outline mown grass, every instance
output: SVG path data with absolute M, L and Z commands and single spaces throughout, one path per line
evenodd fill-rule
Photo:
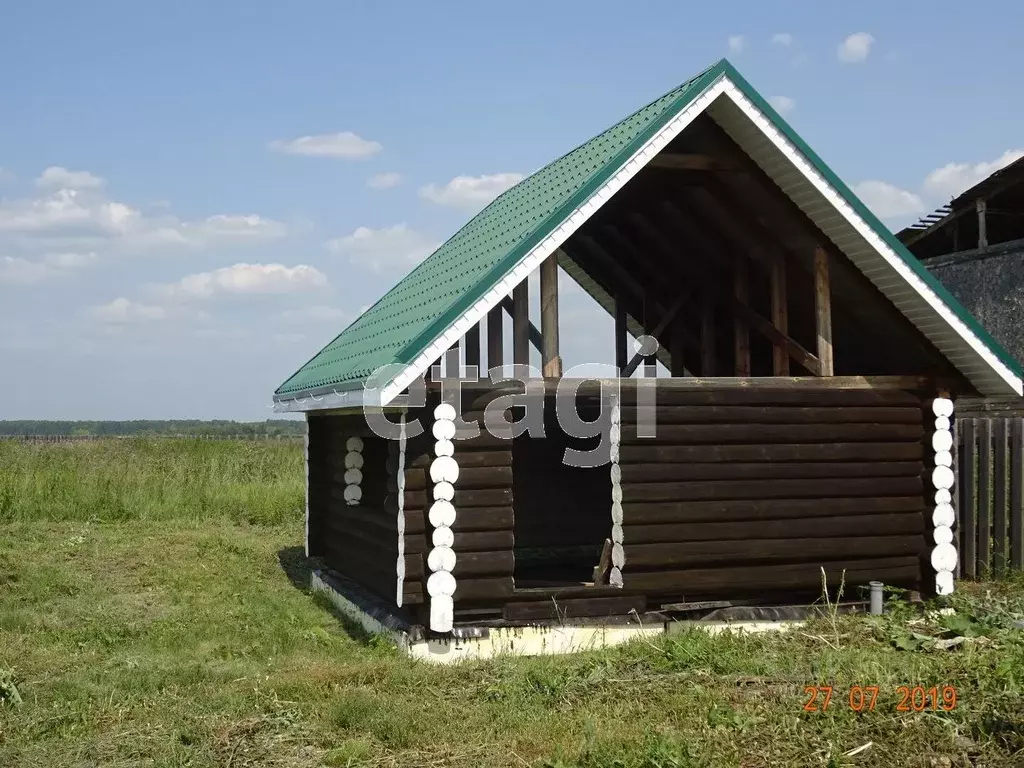
M 303 589 L 307 565 L 299 549 L 302 524 L 295 498 L 268 524 L 253 523 L 236 505 L 258 493 L 270 469 L 253 470 L 246 490 L 245 451 L 277 446 L 218 446 L 205 455 L 190 445 L 137 446 L 134 460 L 123 445 L 108 448 L 122 467 L 133 465 L 139 474 L 106 472 L 116 498 L 138 505 L 136 515 L 106 515 L 98 497 L 88 516 L 72 520 L 41 500 L 32 502 L 40 520 L 17 508 L 0 527 L 0 766 L 530 766 L 553 768 L 678 768 L 682 766 L 923 766 L 1014 765 L 1024 754 L 1024 636 L 1012 623 L 1024 616 L 1024 583 L 1018 580 L 960 590 L 954 601 L 959 614 L 920 622 L 898 607 L 882 621 L 838 617 L 783 634 L 710 636 L 696 631 L 572 657 L 498 660 L 439 669 L 405 659 L 385 642 L 348 633 L 326 603 Z M 148 478 L 175 495 L 153 458 L 182 468 L 203 455 L 233 469 L 183 473 L 210 505 L 223 499 L 230 508 L 199 511 L 158 503 L 139 478 Z M 955 686 L 960 700 L 954 711 L 897 712 L 898 685 Z M 881 688 L 874 711 L 853 712 L 846 694 L 854 684 Z M 835 688 L 826 712 L 804 712 L 805 686 L 825 683 Z M 46 460 L 8 455 L 45 484 Z M 933 638 L 957 634 L 971 638 L 952 650 L 938 650 Z M 102 464 L 91 445 L 71 447 L 88 457 L 63 461 Z M 237 489 L 217 492 L 213 478 L 226 473 Z

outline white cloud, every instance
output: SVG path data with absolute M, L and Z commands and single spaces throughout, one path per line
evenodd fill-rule
M 373 175 L 367 181 L 367 187 L 374 189 L 384 189 L 396 187 L 402 183 L 403 179 L 402 175 L 396 172 L 386 172 Z
M 37 187 L 52 189 L 93 189 L 102 187 L 105 183 L 104 179 L 86 171 L 72 171 L 60 166 L 52 166 L 45 169 L 35 181 Z
M 855 185 L 852 190 L 876 215 L 883 219 L 909 216 L 923 213 L 926 209 L 925 205 L 920 196 L 912 192 L 902 189 L 884 181 L 876 180 L 867 180 Z
M 793 36 L 789 33 L 776 33 L 771 40 L 772 44 L 784 47 L 790 47 L 793 41 Z
M 480 176 L 457 176 L 441 187 L 431 184 L 420 189 L 419 193 L 422 198 L 437 204 L 469 211 L 479 210 L 503 192 L 512 187 L 523 179 L 523 174 L 507 172 Z
M 365 139 L 350 131 L 306 136 L 290 140 L 277 140 L 270 142 L 269 147 L 273 150 L 289 154 L 350 159 L 369 157 L 380 152 L 384 148 L 378 142 Z
M 103 323 L 114 325 L 124 325 L 166 319 L 167 309 L 158 305 L 150 305 L 132 302 L 122 296 L 106 304 L 92 307 L 90 311 L 91 317 Z
M 728 37 L 727 42 L 727 46 L 729 54 L 738 54 L 744 50 L 745 46 L 745 39 L 743 35 L 733 35 Z
M 378 229 L 360 227 L 348 235 L 328 241 L 326 245 L 334 253 L 347 256 L 353 265 L 379 273 L 407 270 L 433 252 L 440 244 L 433 238 L 402 223 L 394 226 Z
M 173 300 L 206 300 L 225 295 L 288 294 L 315 290 L 326 287 L 328 283 L 326 275 L 312 266 L 304 265 L 289 267 L 279 264 L 252 264 L 240 263 L 212 271 L 188 275 L 176 283 L 160 286 L 158 290 L 165 298 Z
M 993 161 L 973 164 L 963 163 L 950 163 L 929 173 L 924 182 L 925 191 L 944 200 L 951 199 L 995 172 L 1024 156 L 1024 150 L 1012 149 L 1005 152 Z
M 790 114 L 795 109 L 796 103 L 794 99 L 786 96 L 775 96 L 768 99 L 769 103 L 782 115 Z
M 43 282 L 56 276 L 57 272 L 50 266 L 40 262 L 36 262 L 17 257 L 4 256 L 0 258 L 0 284 L 28 285 Z
M 235 240 L 259 240 L 280 238 L 287 234 L 287 229 L 284 224 L 252 214 L 246 215 L 230 215 L 218 214 L 196 223 L 187 223 L 182 225 L 181 230 L 185 239 L 197 244 L 206 244 L 212 241 Z
M 858 32 L 850 35 L 838 46 L 837 53 L 839 61 L 846 63 L 858 63 L 863 61 L 868 57 L 871 47 L 875 40 L 869 33 L 863 32 Z

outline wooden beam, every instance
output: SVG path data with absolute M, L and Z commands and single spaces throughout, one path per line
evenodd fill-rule
M 625 370 L 628 364 L 627 357 L 627 340 L 628 336 L 627 327 L 627 315 L 625 303 L 620 296 L 615 296 L 615 353 L 616 367 L 619 372 L 619 377 L 625 377 Z
M 512 302 L 513 306 L 513 363 L 517 366 L 529 366 L 530 331 L 531 325 L 529 317 L 529 294 L 528 279 L 524 279 L 513 288 Z
M 654 157 L 647 165 L 654 168 L 692 171 L 739 170 L 738 165 L 704 154 L 662 152 Z
M 819 246 L 815 249 L 814 260 L 815 294 L 816 333 L 817 339 L 817 356 L 820 368 L 818 372 L 820 376 L 834 376 L 834 367 L 832 337 L 831 300 L 827 250 Z
M 976 202 L 976 207 L 978 219 L 978 250 L 986 249 L 988 244 L 987 237 L 987 224 L 986 220 L 987 202 L 984 198 L 979 198 Z
M 739 377 L 751 377 L 750 340 L 750 331 L 749 326 L 741 317 L 735 317 L 734 325 L 735 374 Z M 744 305 L 749 305 L 749 276 L 748 267 L 745 261 L 738 259 L 734 261 L 734 292 L 736 301 Z
M 714 305 L 706 299 L 701 309 L 701 377 L 712 377 L 716 375 L 716 349 L 715 328 Z
M 542 348 L 542 336 L 540 331 L 532 322 L 528 321 L 529 335 L 529 343 L 533 345 L 539 352 Z M 501 306 L 505 311 L 509 317 L 514 319 L 515 315 L 514 304 L 513 298 L 507 296 L 502 299 Z
M 487 362 L 488 370 L 503 366 L 504 362 L 503 333 L 503 308 L 499 305 L 488 311 L 487 318 Z
M 552 254 L 540 266 L 542 368 L 543 376 L 555 378 L 560 377 L 562 372 L 562 363 L 559 353 L 558 265 L 556 257 Z
M 655 339 L 659 339 L 665 330 L 675 319 L 685 302 L 685 297 L 680 297 L 673 305 L 654 328 L 649 330 L 649 326 L 645 323 L 645 334 L 652 335 Z M 654 355 L 647 358 L 638 352 L 633 357 L 625 367 L 625 372 L 621 375 L 626 378 L 630 378 L 642 361 L 647 365 L 654 359 Z M 645 371 L 643 376 L 647 377 L 649 374 Z M 675 364 L 673 360 L 673 368 Z
M 772 323 L 780 333 L 788 335 L 788 321 L 787 288 L 785 262 L 781 256 L 775 259 L 771 273 L 771 305 Z M 789 357 L 785 349 L 778 345 L 773 345 L 773 373 L 777 376 L 788 376 L 790 372 Z
M 465 346 L 465 366 L 475 366 L 479 369 L 481 358 L 481 339 L 479 322 L 472 326 L 466 333 L 463 339 L 463 343 Z

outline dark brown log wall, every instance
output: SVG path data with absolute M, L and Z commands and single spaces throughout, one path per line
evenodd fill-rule
M 623 407 L 620 458 L 623 519 L 624 591 L 643 591 L 651 602 L 713 598 L 812 597 L 821 591 L 821 566 L 827 570 L 830 586 L 836 586 L 845 570 L 847 597 L 858 597 L 856 587 L 874 579 L 907 589 L 922 589 L 922 558 L 927 553 L 925 484 L 926 458 L 923 402 L 919 396 L 901 391 L 793 391 L 750 390 L 658 391 L 657 436 L 651 439 L 637 437 L 635 404 L 627 401 Z

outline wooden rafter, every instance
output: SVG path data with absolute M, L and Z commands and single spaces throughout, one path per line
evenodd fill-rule
M 721 290 L 714 281 L 708 281 L 706 273 L 688 259 L 680 259 L 671 244 L 665 241 L 661 234 L 646 219 L 642 214 L 630 214 L 630 218 L 666 255 L 666 263 L 672 265 L 682 278 L 705 283 L 709 290 L 711 299 L 717 304 L 730 311 L 771 341 L 785 348 L 790 357 L 814 375 L 819 375 L 819 367 L 818 358 L 789 336 L 778 331 L 771 322 L 764 318 L 730 293 Z
M 684 305 L 686 300 L 686 296 L 680 296 L 676 301 L 662 317 L 655 327 L 648 332 L 645 327 L 645 332 L 657 339 L 661 337 L 665 330 L 675 319 Z M 626 366 L 622 374 L 623 378 L 629 378 L 644 361 L 649 362 L 649 358 L 645 358 L 645 356 L 638 352 L 633 357 Z
M 542 347 L 542 337 L 541 332 L 533 323 L 528 321 L 528 335 L 529 343 L 533 345 L 539 352 Z M 515 312 L 514 301 L 512 297 L 506 296 L 501 301 L 500 306 L 513 321 L 515 317 Z

